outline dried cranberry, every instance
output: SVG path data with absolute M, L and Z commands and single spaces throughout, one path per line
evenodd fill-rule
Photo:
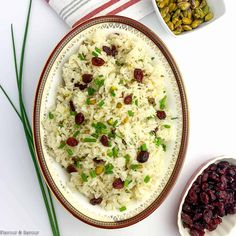
M 201 213 L 196 213 L 193 218 L 193 221 L 196 221 L 200 219 L 201 217 L 202 219 L 203 214 Z
M 184 203 L 183 206 L 183 211 L 187 212 L 191 212 L 191 210 L 190 205 L 189 205 L 186 203 Z
M 195 203 L 197 201 L 198 197 L 196 193 L 192 187 L 189 191 L 188 196 L 188 197 L 190 201 L 188 202 L 192 203 Z
M 190 235 L 193 236 L 204 236 L 205 235 L 204 231 L 200 231 L 195 229 L 191 229 L 190 231 Z
M 235 170 L 231 169 L 227 169 L 226 174 L 231 176 L 235 176 L 235 172 L 236 174 Z
M 141 163 L 145 163 L 148 159 L 149 157 L 149 152 L 147 151 L 140 151 L 137 156 L 137 161 Z
M 76 83 L 74 86 L 77 87 L 82 91 L 86 89 L 87 87 L 87 85 L 85 84 Z
M 217 169 L 217 165 L 213 163 L 213 165 L 212 163 L 209 167 L 209 170 L 214 171 Z
M 70 105 L 70 109 L 71 111 L 75 111 L 76 110 L 74 104 L 72 100 L 70 100 L 69 105 Z
M 225 207 L 225 211 L 226 209 L 227 214 L 236 214 L 236 207 L 235 203 L 233 204 L 227 204 Z
M 75 117 L 75 123 L 78 124 L 82 124 L 84 122 L 85 118 L 83 114 L 84 113 L 79 112 L 81 113 L 78 113 Z
M 165 119 L 166 118 L 166 114 L 165 111 L 158 110 L 156 113 L 156 116 L 161 120 Z
M 106 135 L 102 135 L 100 139 L 100 141 L 104 146 L 108 147 L 109 145 L 109 140 L 107 136 Z
M 208 190 L 207 193 L 210 197 L 211 201 L 215 201 L 216 200 L 216 196 L 212 190 Z
M 204 192 L 202 192 L 201 194 L 200 192 L 200 197 L 201 201 L 205 204 L 208 204 L 209 200 L 209 199 L 208 195 Z
M 94 205 L 98 205 L 101 204 L 101 203 L 103 199 L 100 197 L 98 198 L 94 198 L 90 199 L 90 204 Z
M 121 180 L 121 178 L 116 178 L 118 179 L 115 179 L 112 185 L 113 185 L 113 188 L 118 189 L 122 189 L 124 186 L 124 181 Z
M 217 173 L 213 172 L 212 172 L 209 177 L 213 180 L 217 182 L 219 182 L 219 175 Z
M 78 141 L 73 137 L 69 137 L 66 142 L 67 144 L 68 145 L 72 147 L 74 147 L 78 145 Z
M 201 184 L 203 185 L 201 186 L 203 191 L 207 191 L 209 186 L 208 183 L 204 182 L 206 183 Z
M 90 83 L 93 79 L 93 75 L 91 74 L 83 74 L 82 77 L 82 81 L 87 84 Z
M 95 66 L 101 66 L 105 64 L 105 61 L 101 58 L 97 57 L 93 57 L 92 60 L 92 64 Z
M 204 173 L 202 176 L 202 182 L 206 182 L 208 179 L 208 173 Z
M 218 163 L 217 166 L 217 167 L 222 168 L 229 167 L 230 166 L 229 162 L 225 161 L 222 161 Z
M 220 199 L 225 200 L 227 199 L 227 195 L 226 191 L 219 191 L 217 194 L 217 195 Z
M 197 178 L 196 183 L 201 184 L 202 182 L 202 175 L 199 175 Z
M 215 202 L 214 201 L 213 206 L 215 206 L 215 210 L 216 209 L 219 216 L 224 216 L 225 214 L 224 203 L 220 202 Z
M 115 45 L 112 45 L 111 48 L 107 46 L 103 46 L 103 51 L 107 53 L 106 54 L 109 56 L 111 56 L 115 57 L 118 53 L 118 52 Z
M 127 95 L 124 99 L 124 103 L 127 104 L 125 105 L 132 104 L 132 93 L 131 95 Z
M 206 225 L 206 228 L 210 231 L 212 231 L 216 229 L 218 225 L 219 224 L 223 221 L 218 217 L 213 219 L 212 219 L 210 223 Z
M 134 71 L 134 77 L 137 82 L 142 83 L 143 79 L 143 71 L 140 69 L 136 68 Z
M 212 218 L 213 214 L 211 210 L 206 209 L 203 213 L 203 218 L 204 220 L 207 224 L 210 223 L 210 222 Z
M 182 221 L 186 223 L 187 225 L 192 226 L 193 222 L 191 218 L 188 214 L 182 213 L 181 212 L 181 217 Z
M 68 165 L 66 169 L 68 173 L 77 172 L 77 170 L 75 166 L 71 164 L 72 165 Z

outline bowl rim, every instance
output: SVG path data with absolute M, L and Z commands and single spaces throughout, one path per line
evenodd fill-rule
M 232 159 L 236 160 L 236 158 L 232 155 L 219 155 L 221 156 L 214 157 L 207 160 L 202 163 L 195 169 L 193 173 L 187 181 L 187 182 L 181 194 L 177 214 L 177 222 L 178 228 L 180 235 L 183 235 L 183 230 L 181 226 L 183 226 L 182 224 L 181 217 L 182 207 L 184 203 L 184 201 L 192 185 L 201 173 L 203 173 L 204 170 L 212 164 L 217 162 L 227 160 Z
M 119 16 L 101 16 L 86 21 L 74 27 L 64 36 L 51 53 L 43 69 L 40 77 L 38 83 L 35 95 L 33 114 L 33 132 L 34 144 L 38 163 L 42 174 L 47 185 L 60 204 L 76 218 L 88 224 L 99 228 L 112 229 L 127 227 L 136 223 L 144 219 L 157 209 L 165 199 L 176 182 L 183 165 L 187 148 L 189 132 L 189 117 L 187 99 L 181 74 L 176 63 L 168 49 L 159 37 L 152 31 L 141 23 L 127 17 Z M 86 29 L 97 24 L 108 22 L 119 23 L 128 25 L 138 30 L 155 43 L 155 44 L 161 51 L 170 65 L 176 80 L 180 96 L 183 118 L 183 125 L 181 143 L 176 163 L 172 173 L 166 185 L 159 196 L 155 200 L 155 201 L 144 210 L 131 218 L 120 221 L 108 222 L 100 221 L 90 218 L 76 210 L 70 203 L 61 193 L 55 184 L 51 175 L 43 161 L 44 158 L 41 151 L 39 139 L 37 133 L 37 125 L 39 121 L 41 102 L 42 97 L 39 96 L 41 88 L 44 76 L 47 70 L 48 66 L 54 55 L 66 39 L 78 29 L 83 26 Z

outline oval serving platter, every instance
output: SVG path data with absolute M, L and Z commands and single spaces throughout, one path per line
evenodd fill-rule
M 91 225 L 102 228 L 120 228 L 128 226 L 138 222 L 146 217 L 150 214 L 162 203 L 173 186 L 181 169 L 184 159 L 187 145 L 188 131 L 188 111 L 186 97 L 183 84 L 180 73 L 175 62 L 167 48 L 159 38 L 150 30 L 140 23 L 129 18 L 118 16 L 106 16 L 92 19 L 81 24 L 72 29 L 59 43 L 51 54 L 44 68 L 40 78 L 35 98 L 33 122 L 35 146 L 42 173 L 50 189 L 61 204 L 74 216 L 84 222 Z M 148 196 L 143 197 L 142 201 L 132 202 L 126 212 L 112 211 L 107 211 L 98 206 L 92 206 L 84 196 L 78 192 L 72 191 L 68 186 L 68 182 L 69 176 L 63 168 L 49 155 L 45 140 L 45 135 L 42 122 L 48 113 L 49 109 L 55 104 L 56 98 L 57 86 L 62 82 L 61 71 L 63 64 L 68 60 L 69 56 L 76 52 L 81 42 L 89 35 L 100 30 L 110 33 L 113 32 L 125 34 L 143 41 L 151 55 L 154 55 L 157 62 L 162 68 L 162 73 L 165 78 L 165 87 L 169 98 L 168 103 L 173 116 L 177 118 L 174 123 L 174 132 L 173 143 L 169 144 L 165 157 L 164 165 L 160 174 L 161 177 L 154 189 Z

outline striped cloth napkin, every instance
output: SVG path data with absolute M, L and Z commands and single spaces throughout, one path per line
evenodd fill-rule
M 68 25 L 72 27 L 77 24 L 90 18 L 105 15 L 114 15 L 116 14 L 129 17 L 138 20 L 149 14 L 153 11 L 152 2 L 151 0 L 46 0 L 48 3 L 56 12 Z

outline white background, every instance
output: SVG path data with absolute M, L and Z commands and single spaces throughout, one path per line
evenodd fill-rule
M 227 10 L 225 16 L 201 30 L 178 38 L 173 38 L 167 35 L 161 27 L 154 13 L 144 18 L 141 22 L 148 26 L 160 36 L 169 48 L 176 60 L 183 75 L 187 93 L 190 111 L 190 133 L 188 149 L 185 163 L 175 186 L 163 204 L 150 216 L 141 222 L 126 229 L 114 230 L 102 230 L 87 225 L 74 218 L 55 201 L 56 210 L 62 235 L 68 236 L 73 235 L 92 236 L 116 236 L 120 235 L 127 236 L 172 236 L 179 235 L 176 223 L 177 208 L 181 193 L 192 172 L 206 159 L 223 154 L 236 154 L 236 148 L 236 72 L 236 42 L 235 17 L 236 1 L 226 1 Z M 50 227 L 36 177 L 25 140 L 23 130 L 17 117 L 2 94 L 0 94 L 0 230 L 39 230 L 41 236 L 51 235 Z M 31 117 L 35 91 L 40 73 L 49 54 L 58 42 L 69 30 L 68 26 L 58 18 L 43 0 L 34 0 L 33 4 L 29 35 L 26 52 L 24 76 L 24 95 L 28 113 Z M 28 0 L 8 0 L 1 2 L 0 27 L 0 82 L 10 94 L 13 100 L 17 103 L 17 90 L 15 81 L 10 33 L 10 24 L 14 23 L 18 53 L 20 49 L 28 4 Z M 236 235 L 235 231 L 230 235 Z

